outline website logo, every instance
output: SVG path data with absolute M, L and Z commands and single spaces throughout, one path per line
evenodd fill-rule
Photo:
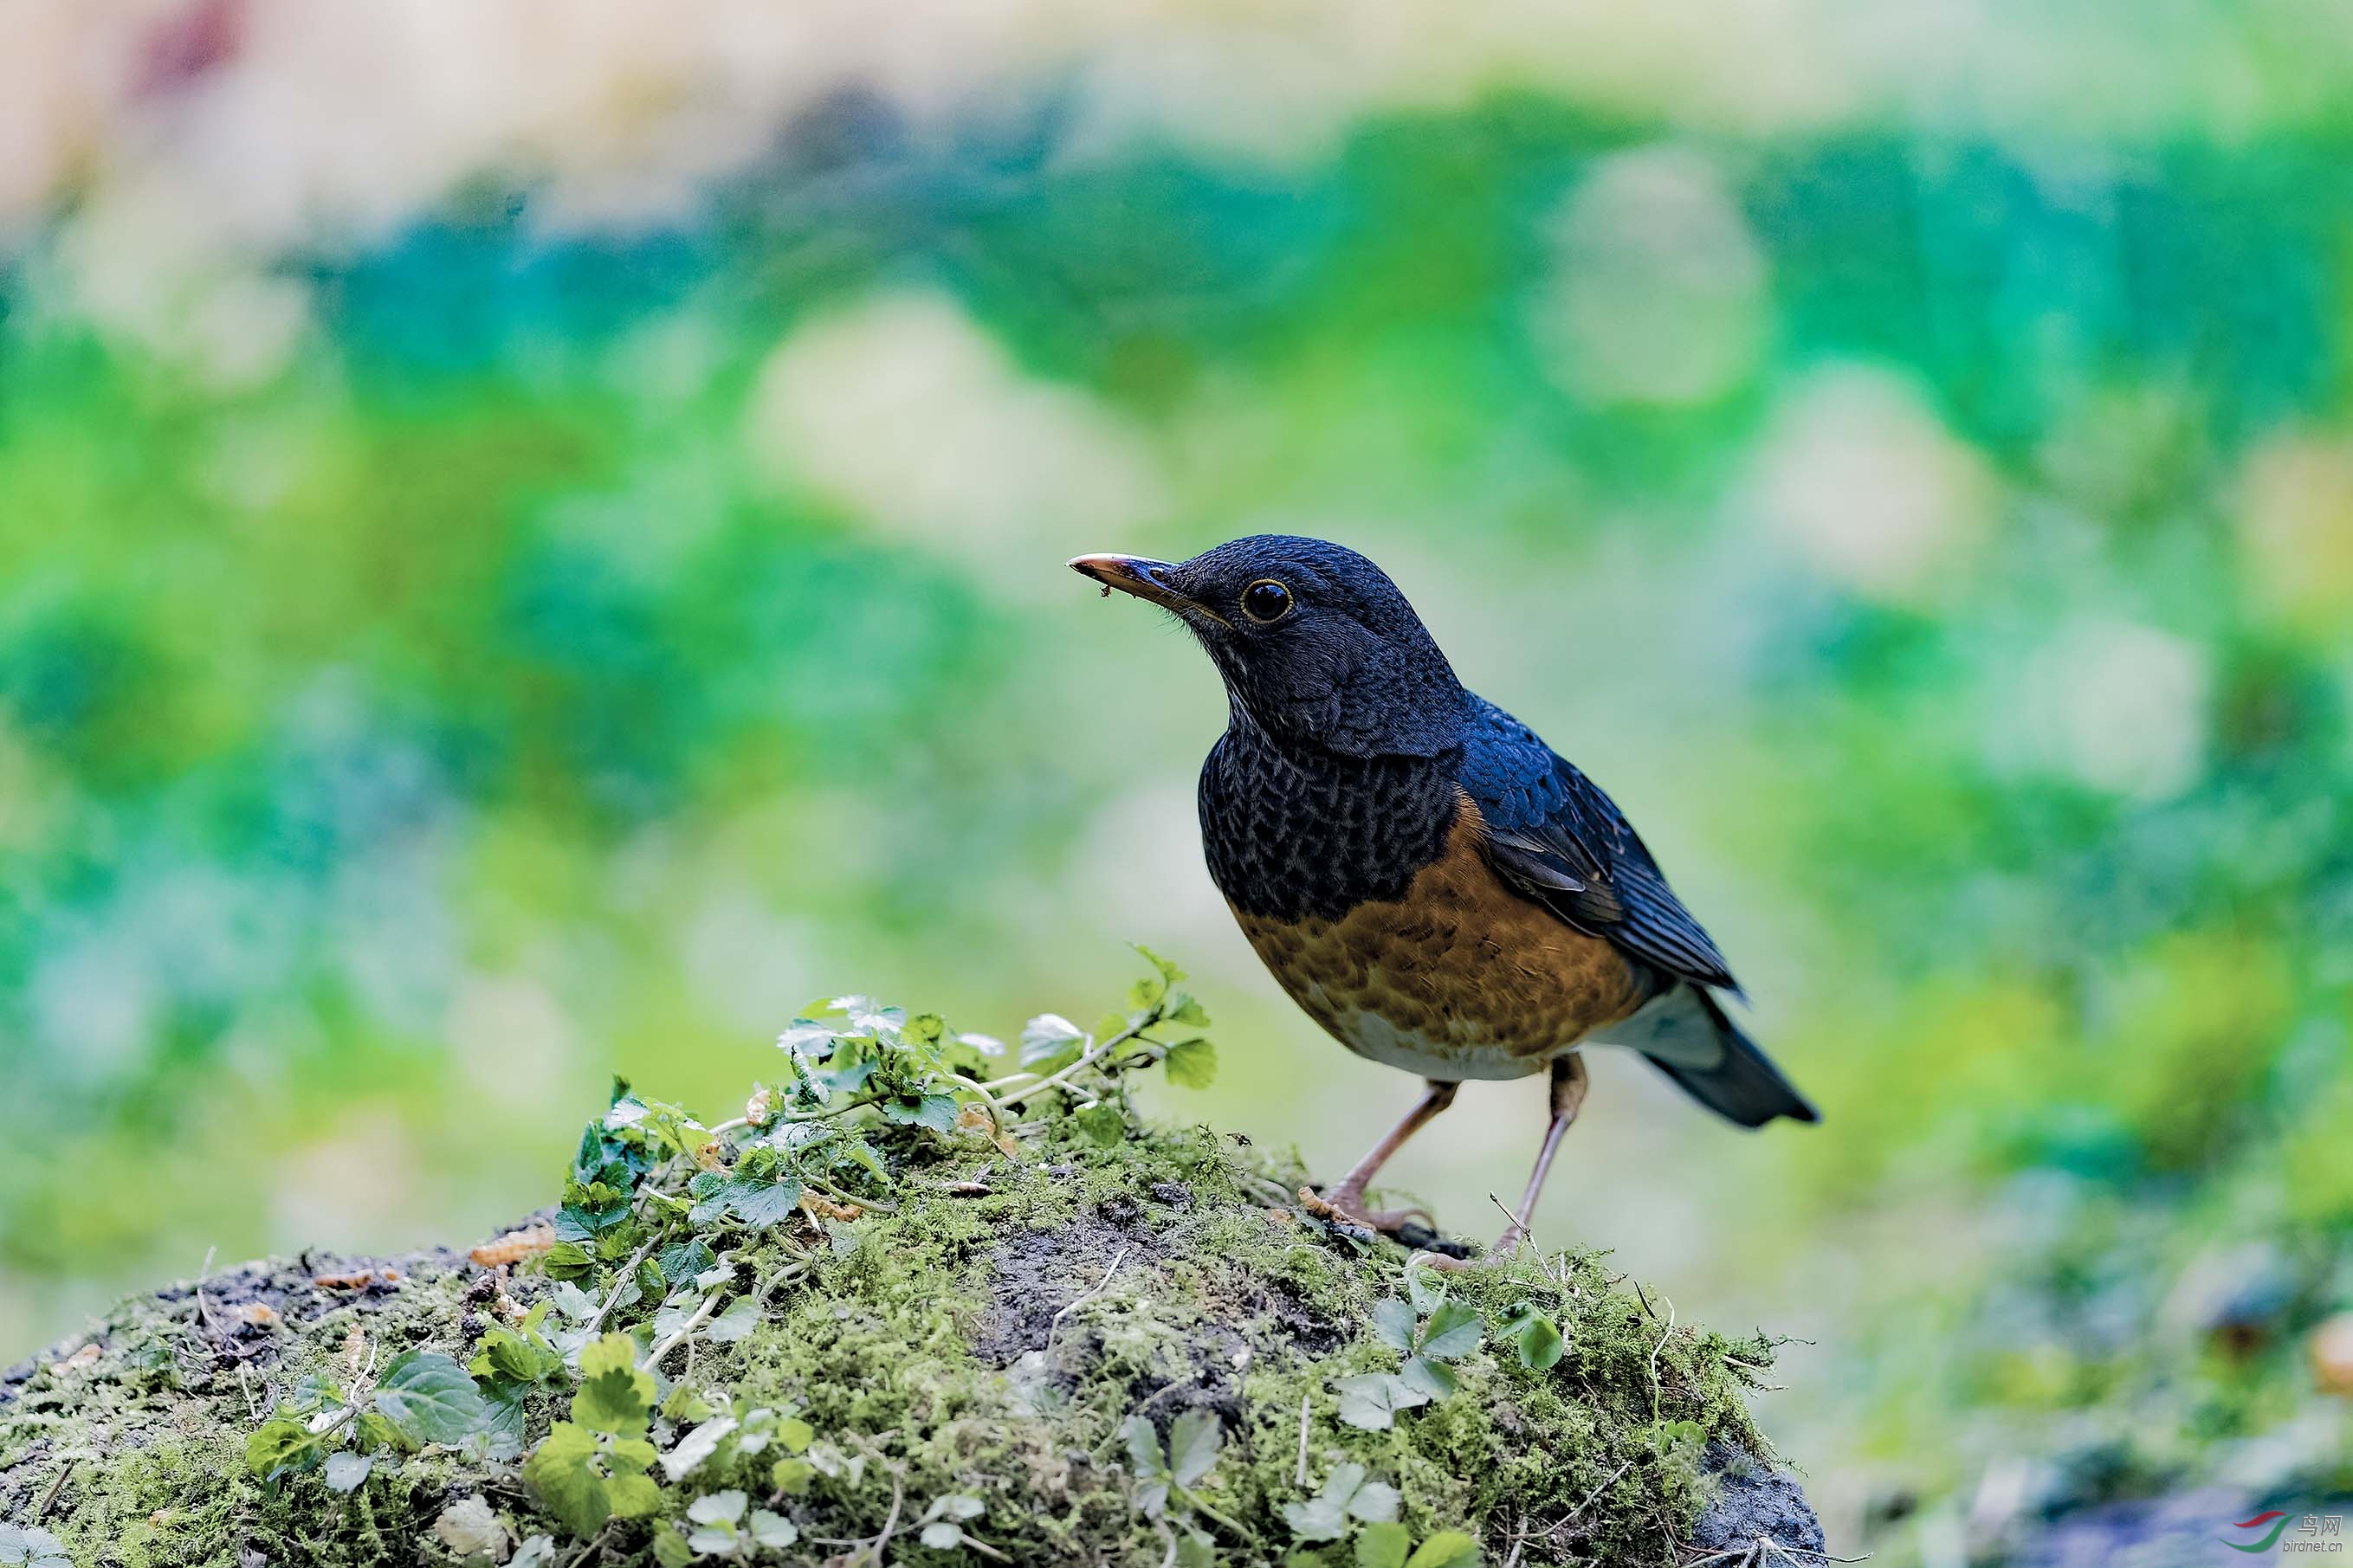
M 2233 1530 L 2247 1531 L 2268 1528 L 2260 1539 L 2251 1543 L 2223 1539 L 2222 1543 L 2237 1551 L 2251 1554 L 2267 1552 L 2275 1544 L 2286 1527 L 2288 1516 L 2284 1510 L 2269 1510 L 2232 1525 Z
M 2297 1538 L 2283 1542 L 2282 1537 L 2292 1522 L 2286 1511 L 2274 1510 L 2262 1512 L 2230 1526 L 2234 1531 L 2261 1532 L 2246 1541 L 2220 1538 L 2221 1543 L 2244 1554 L 2260 1554 L 2276 1548 L 2283 1553 L 2341 1553 L 2343 1550 L 2343 1515 L 2306 1514 L 2294 1521 Z

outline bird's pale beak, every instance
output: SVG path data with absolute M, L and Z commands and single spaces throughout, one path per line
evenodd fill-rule
M 1071 568 L 1102 584 L 1106 595 L 1114 589 L 1166 608 L 1181 616 L 1200 616 L 1215 621 L 1222 619 L 1166 581 L 1165 574 L 1171 570 L 1170 563 L 1145 558 L 1116 554 L 1091 554 L 1075 557 L 1069 562 Z

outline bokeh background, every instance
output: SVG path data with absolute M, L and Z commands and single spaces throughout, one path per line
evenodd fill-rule
M 1198 653 L 1141 605 L 1101 603 L 1060 563 L 1087 548 L 1179 556 L 1245 531 L 1322 532 L 1385 563 L 1476 687 L 1526 718 L 1618 795 L 1736 962 L 1767 1038 L 1828 1120 L 1747 1138 L 1705 1119 L 1638 1067 L 1609 1062 L 1538 1221 L 1543 1241 L 1605 1246 L 1692 1318 L 1793 1334 L 1764 1419 L 1804 1466 L 1841 1545 L 1937 1567 L 1993 1557 L 2041 1516 L 2110 1498 L 2209 1487 L 2263 1503 L 2353 1480 L 2346 1402 L 2319 1392 L 2313 1327 L 2353 1304 L 2353 14 L 2332 0 L 1570 5 L 799 4 L 746 0 L 36 0 L 10 6 L 0 59 L 0 1360 L 31 1353 L 117 1289 L 269 1247 L 398 1247 L 478 1234 L 543 1200 L 609 1072 L 723 1116 L 809 996 L 865 989 L 1003 1035 L 1047 1007 L 1091 1018 L 1126 984 L 1136 938 L 1184 960 L 1219 1021 L 1219 1082 L 1163 1105 L 1339 1167 L 1413 1092 L 1407 1079 L 1345 1058 L 1284 1003 L 1232 929 L 1199 864 L 1191 783 L 1224 705 Z M 1538 1092 L 1478 1085 L 1394 1170 L 1480 1234 L 1535 1145 Z

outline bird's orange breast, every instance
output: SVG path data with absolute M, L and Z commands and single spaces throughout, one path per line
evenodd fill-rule
M 1630 1016 L 1651 995 L 1649 977 L 1608 942 L 1578 931 L 1502 883 L 1483 856 L 1484 821 L 1466 796 L 1440 858 L 1419 871 L 1398 900 L 1361 903 L 1340 917 L 1284 921 L 1235 911 L 1245 935 L 1285 990 L 1324 1028 L 1360 1055 L 1439 1079 L 1518 1078 L 1534 1072 L 1595 1030 Z

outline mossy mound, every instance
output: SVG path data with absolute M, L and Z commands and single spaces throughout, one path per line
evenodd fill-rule
M 1761 1537 L 1819 1552 L 1820 1533 L 1796 1487 L 1773 1470 L 1743 1400 L 1771 1360 L 1771 1344 L 1672 1323 L 1597 1258 L 1575 1253 L 1443 1275 L 1296 1207 L 1299 1176 L 1207 1130 L 1140 1125 L 1113 1093 L 1050 1100 L 1029 1121 L 914 1117 L 873 1139 L 889 1198 L 808 1186 L 779 1214 L 743 1186 L 761 1123 L 650 1151 L 636 1196 L 582 1184 L 624 1128 L 654 1126 L 642 1107 L 592 1127 L 560 1225 L 467 1254 L 249 1265 L 121 1304 L 86 1339 L 12 1372 L 0 1385 L 0 1517 L 52 1532 L 76 1564 L 681 1563 L 686 1562 L 1137 1563 L 1424 1563 L 1488 1562 L 1677 1564 Z M 613 1199 L 631 1219 L 581 1246 L 550 1248 L 552 1237 Z M 468 1363 L 476 1389 L 433 1383 Z

